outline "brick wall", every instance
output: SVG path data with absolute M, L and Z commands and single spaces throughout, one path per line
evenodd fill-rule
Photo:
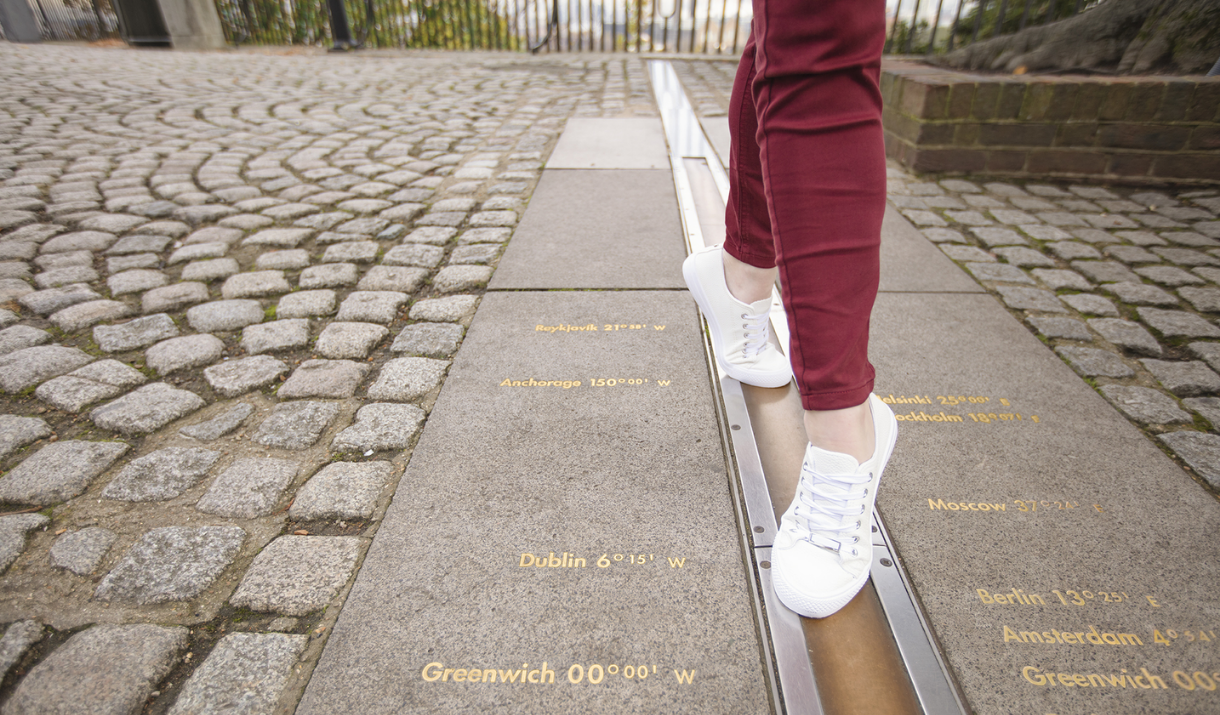
M 927 66 L 913 61 L 888 58 L 883 62 L 881 84 L 887 155 L 916 171 L 1035 177 L 1088 178 L 1147 183 L 1182 182 L 1220 184 L 1220 77 L 1120 77 L 1024 75 L 978 75 Z

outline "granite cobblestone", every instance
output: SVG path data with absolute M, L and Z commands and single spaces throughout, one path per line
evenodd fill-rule
M 390 55 L 375 64 L 337 55 L 276 55 L 257 50 L 202 54 L 0 42 L 0 299 L 0 329 L 20 328 L 0 336 L 0 400 L 0 499 L 13 505 L 58 506 L 42 529 L 60 534 L 25 537 L 26 520 L 0 539 L 34 588 L 67 595 L 50 606 L 0 579 L 0 605 L 17 620 L 0 643 L 5 668 L 45 629 L 76 629 L 15 684 L 7 706 L 70 713 L 79 702 L 98 703 L 97 711 L 199 712 L 236 693 L 273 705 L 302 654 L 308 619 L 283 618 L 221 641 L 202 665 L 184 655 L 190 642 L 183 627 L 224 618 L 223 604 L 292 616 L 334 612 L 368 537 L 364 525 L 350 537 L 280 534 L 285 517 L 329 529 L 378 518 L 426 417 L 427 403 L 411 404 L 439 387 L 503 245 L 510 239 L 564 122 L 573 115 L 656 116 L 642 60 L 634 57 L 517 57 L 512 69 L 493 68 L 479 54 Z M 299 478 L 330 458 L 361 459 L 372 450 L 379 462 L 335 462 L 301 487 Z M 175 666 L 194 672 L 180 690 L 161 686 Z M 99 604 L 129 626 L 97 626 Z

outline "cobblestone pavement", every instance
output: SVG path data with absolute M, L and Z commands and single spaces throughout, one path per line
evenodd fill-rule
M 1204 188 L 1147 188 L 975 180 L 931 176 L 917 177 L 891 164 L 888 187 L 889 200 L 923 234 L 995 296 L 1102 395 L 1217 493 L 1220 489 L 1220 320 L 1220 190 Z M 727 109 L 735 66 L 729 62 L 674 62 L 696 110 L 705 117 L 721 116 Z
M 208 54 L 0 44 L 0 469 L 0 609 L 3 712 L 72 711 L 87 701 L 99 712 L 206 713 L 241 698 L 246 712 L 291 711 L 392 494 L 485 285 L 565 121 L 572 116 L 638 116 L 655 114 L 642 62 L 621 56 L 398 53 L 229 52 Z M 922 180 L 892 170 L 891 199 L 911 220 L 1011 308 L 1110 399 L 1212 483 L 1220 487 L 1220 397 L 1220 227 L 1218 194 Z M 724 114 L 733 64 L 712 61 L 676 63 L 702 115 Z
M 568 117 L 656 115 L 641 61 L 621 57 L 414 53 L 231 52 L 206 54 L 0 43 L 0 468 L 0 622 L 9 624 L 0 642 L 3 712 L 135 712 L 210 713 L 236 704 L 249 713 L 292 709 L 389 500 L 485 285 Z

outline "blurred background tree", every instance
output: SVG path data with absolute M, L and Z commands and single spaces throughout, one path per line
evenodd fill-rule
M 1220 56 L 1220 0 L 1101 0 L 1074 17 L 1020 30 L 1023 3 L 1013 0 L 1001 26 L 1002 31 L 1015 33 L 981 41 L 933 59 L 934 64 L 972 70 L 1051 72 L 1086 72 L 1128 74 L 1159 72 L 1179 74 L 1205 74 Z M 977 10 L 968 16 L 968 32 L 959 25 L 958 37 L 968 40 L 978 22 L 982 31 L 996 25 L 999 3 L 992 0 L 979 18 Z M 1031 5 L 1030 15 L 1035 17 L 1034 4 L 1043 12 L 1075 0 L 1041 0 Z M 1032 25 L 1032 16 L 1024 21 Z

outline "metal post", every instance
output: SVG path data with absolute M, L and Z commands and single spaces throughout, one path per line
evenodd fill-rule
M 707 54 L 708 50 L 708 45 L 710 30 L 711 10 L 712 0 L 708 0 L 705 12 L 704 35 L 702 49 L 702 54 Z
M 676 18 L 675 22 L 676 26 L 676 39 L 674 49 L 675 52 L 681 52 L 682 11 L 683 0 L 675 0 L 675 10 Z
M 892 52 L 894 48 L 893 46 L 898 26 L 900 13 L 902 6 L 902 0 L 898 0 L 895 11 L 894 20 L 893 24 L 890 29 L 890 35 L 884 46 L 883 53 L 888 53 Z
M 911 54 L 912 50 L 913 40 L 917 24 L 919 8 L 920 8 L 920 0 L 916 0 L 910 23 L 908 27 L 908 32 L 905 45 L 904 54 Z
M 736 54 L 738 43 L 740 26 L 741 16 L 741 2 L 738 0 L 736 18 L 734 24 L 733 42 L 732 53 Z
M 719 26 L 717 48 L 717 54 L 721 54 L 723 50 L 724 40 L 724 30 L 726 18 L 727 6 L 727 0 L 722 0 L 722 6 Z
M 938 0 L 938 2 L 934 21 L 931 30 L 931 35 L 926 54 L 931 55 L 934 49 L 934 45 L 943 6 L 943 0 Z
M 655 36 L 657 9 L 657 4 L 658 0 L 652 0 L 649 4 L 651 9 L 650 26 L 650 39 L 649 48 L 650 52 L 655 52 Z
M 333 43 L 332 51 L 347 51 L 353 49 L 355 45 L 349 26 L 346 10 L 343 0 L 327 0 L 327 7 L 329 12 Z
M 636 16 L 636 51 L 638 55 L 642 52 L 642 24 L 643 0 L 636 0 L 637 9 Z M 626 0 L 626 6 L 629 6 L 631 0 Z
M 949 39 L 948 38 L 947 51 L 951 52 L 954 48 L 954 44 L 956 37 L 956 33 L 959 25 L 962 7 L 964 4 L 964 0 L 959 0 L 953 24 L 951 28 Z

